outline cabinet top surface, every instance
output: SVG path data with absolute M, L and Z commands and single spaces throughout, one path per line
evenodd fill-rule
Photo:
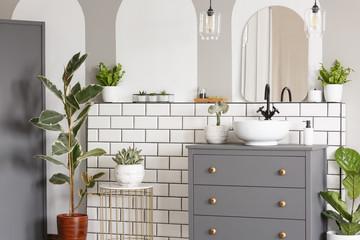
M 281 150 L 294 151 L 311 151 L 316 150 L 325 149 L 328 147 L 325 145 L 297 145 L 293 144 L 289 145 L 265 146 L 248 146 L 241 144 L 236 144 L 232 143 L 232 144 L 228 143 L 230 144 L 198 144 L 185 146 L 189 149 L 208 150 L 246 150 L 267 151 L 277 151 Z

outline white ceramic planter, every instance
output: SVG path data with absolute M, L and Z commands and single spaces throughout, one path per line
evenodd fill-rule
M 222 125 L 220 126 L 212 125 L 214 126 L 206 126 L 205 129 L 205 137 L 207 142 L 211 144 L 221 144 L 226 142 L 227 141 L 228 133 L 228 129 L 227 127 Z
M 324 86 L 324 94 L 326 102 L 340 102 L 342 101 L 343 85 L 344 84 L 329 84 Z
M 158 98 L 159 96 L 159 101 L 162 102 L 168 102 L 169 100 L 169 99 L 168 95 L 159 95 Z
M 102 98 L 104 102 L 120 102 L 120 87 L 118 86 L 105 86 L 102 92 Z
M 137 164 L 135 165 L 117 165 L 115 168 L 115 177 L 117 181 L 120 185 L 127 186 L 134 186 L 139 185 L 142 181 L 144 177 L 145 173 L 143 164 Z
M 158 96 L 157 95 L 151 96 L 150 94 L 149 98 L 149 102 L 157 102 L 157 98 Z
M 334 231 L 330 231 L 328 232 L 327 233 L 327 240 L 358 240 L 360 239 L 360 235 L 359 234 L 350 236 L 351 235 L 343 235 L 338 234 L 340 232 Z
M 145 95 L 138 95 L 138 101 L 141 102 L 146 102 L 147 98 L 147 96 Z

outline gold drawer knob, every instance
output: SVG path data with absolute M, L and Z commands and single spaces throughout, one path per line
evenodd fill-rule
M 279 235 L 280 238 L 283 239 L 287 237 L 286 233 L 285 232 L 281 232 Z
M 210 198 L 209 200 L 210 204 L 215 204 L 217 200 L 215 199 L 217 198 Z
M 280 201 L 279 204 L 280 207 L 285 207 L 286 206 L 286 202 L 284 201 Z
M 217 231 L 216 230 L 215 228 L 211 228 L 209 231 L 210 236 L 211 235 L 215 235 Z
M 286 170 L 285 169 L 281 169 L 279 172 L 280 175 L 282 176 L 286 175 Z
M 216 168 L 214 167 L 210 167 L 209 170 L 210 174 L 211 172 L 212 174 L 216 172 Z

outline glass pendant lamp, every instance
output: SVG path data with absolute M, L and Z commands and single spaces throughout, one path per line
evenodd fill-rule
M 308 37 L 322 37 L 325 30 L 325 11 L 322 9 L 317 5 L 317 1 L 315 0 L 315 5 L 311 8 L 306 10 L 305 15 L 305 31 Z
M 200 13 L 200 24 L 199 29 L 202 40 L 217 40 L 220 34 L 221 15 L 219 12 L 215 12 L 212 8 L 212 1 L 210 0 L 210 6 L 207 12 L 204 12 Z

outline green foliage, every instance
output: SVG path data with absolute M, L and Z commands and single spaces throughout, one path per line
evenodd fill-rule
M 345 70 L 337 59 L 333 68 L 332 66 L 329 73 L 325 68 L 323 64 L 321 64 L 321 67 L 319 71 L 320 75 L 318 78 L 318 80 L 322 81 L 322 85 L 333 84 L 343 84 L 352 81 L 347 79 L 347 78 L 351 72 L 354 72 L 354 70 L 350 68 L 346 68 Z
M 117 86 L 121 80 L 121 79 L 126 71 L 122 71 L 122 66 L 120 63 L 116 66 L 114 66 L 112 70 L 108 70 L 106 66 L 102 63 L 104 62 L 100 62 L 99 66 L 98 64 L 99 72 L 99 73 L 96 77 L 101 86 Z
M 159 94 L 155 93 L 150 93 L 149 96 L 157 96 Z
M 348 211 L 346 203 L 340 198 L 340 194 L 336 192 L 330 191 L 324 192 L 320 192 L 320 194 L 336 211 L 336 212 L 329 210 L 322 212 L 322 214 L 330 219 L 335 220 L 340 229 L 344 235 L 354 235 L 360 231 L 360 204 L 354 213 L 354 207 L 356 199 L 360 196 L 360 156 L 358 152 L 352 149 L 341 147 L 339 147 L 335 153 L 335 157 L 336 161 L 340 167 L 347 175 L 343 182 L 344 187 L 347 191 L 348 198 L 352 200 L 352 204 L 351 215 Z
M 132 165 L 139 164 L 144 160 L 140 153 L 143 150 L 137 150 L 137 148 L 131 148 L 129 147 L 127 151 L 124 147 L 121 151 L 118 151 L 118 152 L 114 158 L 111 158 L 119 165 Z
M 167 93 L 164 89 L 162 92 L 161 90 L 161 95 L 167 95 Z
M 35 126 L 44 130 L 55 131 L 59 132 L 58 138 L 51 146 L 52 152 L 52 156 L 36 155 L 35 158 L 39 158 L 66 169 L 68 171 L 68 175 L 61 173 L 54 174 L 49 180 L 53 184 L 70 184 L 70 207 L 69 212 L 72 216 L 75 210 L 79 207 L 85 196 L 89 194 L 86 189 L 91 188 L 95 185 L 95 181 L 105 173 L 99 173 L 93 176 L 88 176 L 86 172 L 87 181 L 84 189 L 79 189 L 80 200 L 79 204 L 75 207 L 73 194 L 74 188 L 74 177 L 75 171 L 82 161 L 90 157 L 102 156 L 106 153 L 103 149 L 97 148 L 83 154 L 81 146 L 77 138 L 77 134 L 87 119 L 89 110 L 94 104 L 88 102 L 102 92 L 103 87 L 93 84 L 86 86 L 82 89 L 80 83 L 76 83 L 71 89 L 71 83 L 75 73 L 87 58 L 87 53 L 81 56 L 79 52 L 71 58 L 66 67 L 63 74 L 63 91 L 60 91 L 50 80 L 43 76 L 38 76 L 45 86 L 59 98 L 64 108 L 65 114 L 60 113 L 52 110 L 44 110 L 38 118 L 34 118 L 29 121 Z M 67 154 L 68 162 L 65 164 L 54 157 Z M 68 132 L 64 132 L 60 124 L 65 119 L 68 127 Z M 75 119 L 74 115 L 77 111 L 81 111 Z
M 146 91 L 139 91 L 139 95 L 143 95 L 141 96 L 146 95 Z
M 229 105 L 221 101 L 217 101 L 214 105 L 212 105 L 208 108 L 208 112 L 211 114 L 213 114 L 215 113 L 217 117 L 217 126 L 220 126 L 221 122 L 220 118 L 221 116 L 221 114 L 225 114 L 227 113 L 229 109 Z

